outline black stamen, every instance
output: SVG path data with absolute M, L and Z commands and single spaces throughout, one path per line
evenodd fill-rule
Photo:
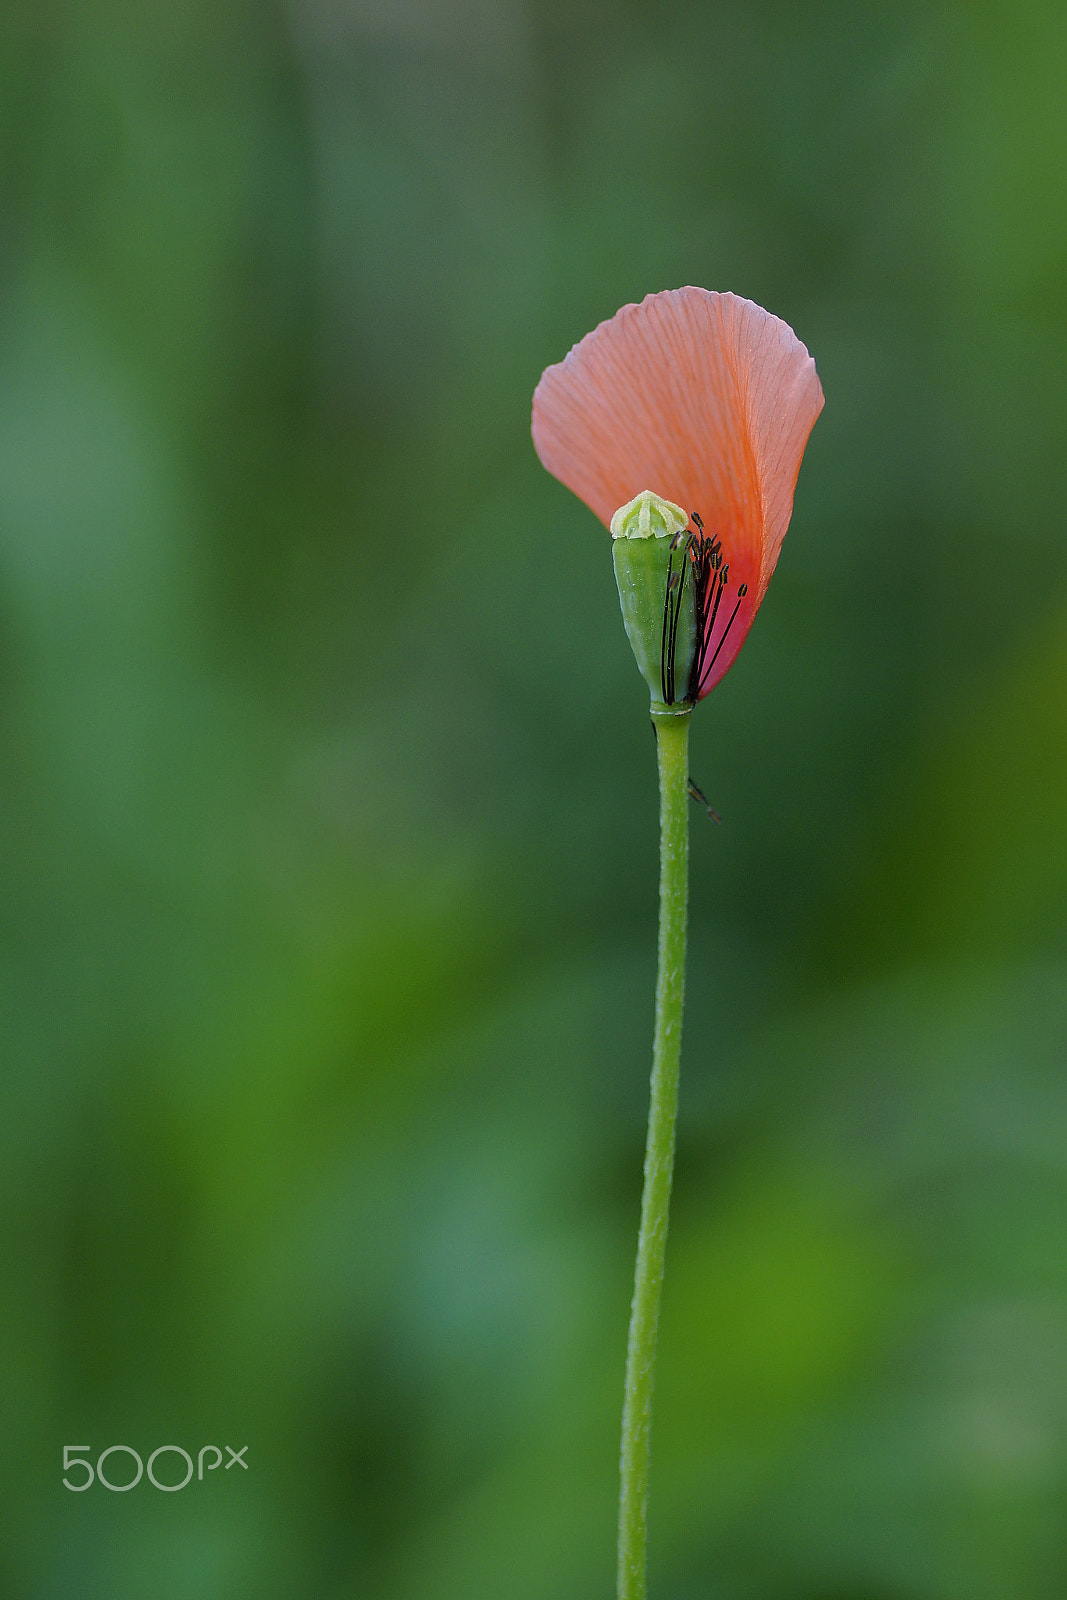
M 688 536 L 686 547 L 693 584 L 696 636 L 694 653 L 686 690 L 686 703 L 693 704 L 699 698 L 737 616 L 743 599 L 748 593 L 748 583 L 738 584 L 736 603 L 709 659 L 708 654 L 716 625 L 718 613 L 729 580 L 729 564 L 723 560 L 722 539 L 708 535 L 699 512 L 691 512 L 691 520 L 698 532 Z M 674 650 L 680 605 L 680 595 L 671 620 L 670 684 L 672 693 L 674 685 Z M 690 779 L 690 793 L 707 806 L 706 798 L 696 790 Z M 667 631 L 667 619 L 665 611 L 665 639 Z M 684 584 L 684 567 L 680 578 Z
M 667 648 L 667 659 L 668 667 L 666 687 L 668 691 L 665 701 L 668 705 L 674 703 L 676 641 L 678 620 L 680 613 L 685 569 L 671 576 L 669 583 L 669 590 L 673 590 L 674 596 Z
M 686 699 L 695 702 L 703 658 L 706 648 L 706 630 L 705 625 L 708 567 L 706 559 L 707 543 L 702 533 L 690 543 L 690 559 L 693 575 L 694 598 L 695 646 L 688 682 Z
M 677 631 L 686 574 L 683 555 L 681 568 L 676 572 L 673 567 L 673 552 L 683 546 L 687 548 L 688 539 L 677 533 L 670 542 L 667 579 L 665 587 L 663 619 L 661 634 L 661 684 L 662 700 L 665 705 L 674 705 L 675 685 L 675 663 Z
M 742 591 L 747 592 L 747 585 L 741 585 L 739 589 L 739 596 L 729 620 L 724 629 L 707 669 L 709 675 L 718 656 L 740 608 Z
M 707 628 L 707 638 L 709 643 L 714 630 L 717 614 L 728 576 L 728 568 L 716 564 L 717 577 L 715 594 L 710 617 Z
M 668 574 L 665 589 L 663 619 L 661 638 L 661 690 L 664 704 L 671 704 L 667 686 L 668 664 L 667 654 L 668 644 L 673 562 L 673 540 L 669 554 Z

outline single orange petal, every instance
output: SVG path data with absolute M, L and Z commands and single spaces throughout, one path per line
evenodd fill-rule
M 606 526 L 615 510 L 647 489 L 698 514 L 710 539 L 719 539 L 731 580 L 707 642 L 701 697 L 718 682 L 734 659 L 765 593 L 788 526 L 802 454 L 824 399 L 812 357 L 785 322 L 736 295 L 688 287 L 647 296 L 640 305 L 627 305 L 578 343 L 562 362 L 545 370 L 534 396 L 532 429 L 535 448 L 545 467 L 588 504 Z

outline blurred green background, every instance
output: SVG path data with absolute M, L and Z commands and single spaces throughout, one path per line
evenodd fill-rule
M 0 34 L 0 876 L 2 1593 L 28 1600 L 604 1600 L 612 1594 L 618 1419 L 646 1102 L 654 963 L 656 787 L 645 691 L 623 638 L 604 530 L 539 467 L 529 440 L 529 398 L 542 368 L 622 303 L 684 282 L 737 290 L 787 319 L 816 356 L 826 393 L 774 585 L 737 666 L 694 719 L 693 773 L 726 821 L 716 830 L 693 809 L 691 990 L 653 1462 L 652 1591 L 655 1600 L 1060 1600 L 1067 1591 L 1067 571 L 1062 502 L 1067 433 L 1067 10 L 1051 1 L 849 0 L 172 0 L 7 0 Z M 64 1445 L 249 1449 L 178 1493 L 63 1488 Z

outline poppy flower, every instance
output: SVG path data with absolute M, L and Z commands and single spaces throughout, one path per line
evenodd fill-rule
M 663 543 L 661 638 L 665 650 L 679 629 L 679 609 L 685 595 L 694 647 L 677 674 L 673 646 L 661 665 L 652 697 L 688 706 L 708 693 L 721 679 L 738 654 L 768 587 L 789 522 L 798 472 L 807 440 L 824 401 L 813 358 L 785 323 L 746 299 L 693 287 L 648 295 L 640 304 L 627 305 L 580 341 L 560 363 L 546 369 L 534 393 L 532 427 L 534 445 L 544 466 L 585 502 L 607 527 L 638 498 L 674 503 L 690 521 Z

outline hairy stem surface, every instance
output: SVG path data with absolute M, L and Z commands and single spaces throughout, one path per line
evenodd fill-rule
M 647 1510 L 653 1378 L 674 1158 L 687 934 L 688 862 L 688 743 L 689 713 L 652 716 L 657 738 L 660 792 L 660 897 L 657 983 L 650 1102 L 641 1215 L 629 1333 L 621 1444 L 618 1555 L 618 1600 L 646 1600 Z

